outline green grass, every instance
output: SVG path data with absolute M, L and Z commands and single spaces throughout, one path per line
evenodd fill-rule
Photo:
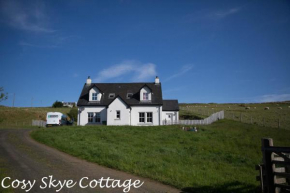
M 242 113 L 242 122 L 255 124 L 260 125 L 264 125 L 269 127 L 278 128 L 278 118 L 280 121 L 280 128 L 286 129 L 290 129 L 290 103 L 283 102 L 278 103 L 263 103 L 241 104 L 184 104 L 180 105 L 181 112 L 185 111 L 193 113 L 197 115 L 209 115 L 216 112 L 223 110 L 225 111 L 225 118 L 232 119 L 236 121 L 240 121 L 240 116 Z M 265 107 L 269 107 L 269 110 L 264 110 Z M 250 107 L 250 109 L 246 109 L 246 107 Z M 251 119 L 252 116 L 252 121 Z
M 46 116 L 47 112 L 60 112 L 66 114 L 72 109 L 70 108 L 54 108 L 48 107 L 46 108 L 42 107 L 34 108 L 26 107 L 28 108 L 22 107 L 24 108 L 14 107 L 6 107 L 0 106 L 0 128 L 27 128 L 31 127 L 32 120 L 46 120 Z
M 179 126 L 134 127 L 130 126 L 124 126 L 120 127 L 112 126 L 72 127 L 53 128 L 37 130 L 33 131 L 31 136 L 38 141 L 80 158 L 109 167 L 157 180 L 164 183 L 192 192 L 253 192 L 259 186 L 255 179 L 258 173 L 255 169 L 255 165 L 261 163 L 261 138 L 266 137 L 274 138 L 274 145 L 281 146 L 290 146 L 290 131 L 284 130 L 280 130 L 254 125 L 245 124 L 228 120 L 222 120 L 211 125 L 198 127 L 199 132 L 190 132 L 181 130 Z

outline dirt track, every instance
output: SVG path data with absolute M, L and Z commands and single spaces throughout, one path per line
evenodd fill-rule
M 123 183 L 125 180 L 132 179 L 132 181 L 139 180 L 145 183 L 138 189 L 131 187 L 130 192 L 181 192 L 178 190 L 154 181 L 111 169 L 79 159 L 39 143 L 30 138 L 29 134 L 30 130 L 22 129 L 6 129 L 4 130 L 0 130 L 0 157 L 6 162 L 5 166 L 0 166 L 3 167 L 9 168 L 9 175 L 12 179 L 10 182 L 15 179 L 22 180 L 24 179 L 29 180 L 36 180 L 35 186 L 28 192 L 57 192 L 55 191 L 61 187 L 40 189 L 40 186 L 46 185 L 40 180 L 53 174 L 53 179 L 62 181 L 71 179 L 79 183 L 79 180 L 84 177 L 89 177 L 83 180 L 83 185 L 87 185 L 93 179 L 99 180 L 103 177 L 105 179 L 109 177 L 112 179 L 119 180 Z M 99 184 L 96 189 L 88 188 L 81 189 L 78 183 L 72 188 L 64 188 L 59 192 L 123 192 L 124 188 L 116 189 L 100 188 Z M 18 188 L 14 192 L 25 192 L 25 190 Z M 45 179 L 45 183 L 50 181 Z

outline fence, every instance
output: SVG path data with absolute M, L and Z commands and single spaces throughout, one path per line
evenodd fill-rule
M 41 120 L 32 120 L 32 126 L 46 127 L 46 122 Z
M 249 114 L 246 112 L 241 112 L 239 113 L 226 110 L 224 112 L 224 118 L 245 123 L 259 125 L 259 126 L 276 128 L 283 129 L 290 129 L 290 119 L 280 118 L 276 116 L 265 116 L 261 115 L 258 113 L 254 115 Z M 200 115 L 207 116 L 217 111 L 217 109 L 209 109 L 211 108 L 206 109 L 202 109 L 198 107 L 197 108 L 193 107 L 181 107 L 181 110 L 192 112 Z
M 224 111 L 220 111 L 220 112 L 215 113 L 208 117 L 204 119 L 200 120 L 187 120 L 171 121 L 165 120 L 163 121 L 163 125 L 207 125 L 212 123 L 220 119 L 224 119 Z
M 256 169 L 259 170 L 259 176 L 257 176 L 257 180 L 260 181 L 261 189 L 262 193 L 275 193 L 290 192 L 290 147 L 273 147 L 273 141 L 270 137 L 269 139 L 262 139 L 262 145 L 263 163 L 256 166 Z

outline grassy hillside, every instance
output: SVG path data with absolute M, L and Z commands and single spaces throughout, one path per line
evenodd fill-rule
M 61 150 L 75 156 L 113 168 L 148 177 L 179 188 L 185 188 L 190 189 L 194 192 L 253 192 L 258 186 L 258 182 L 254 179 L 258 173 L 255 169 L 255 165 L 261 163 L 261 138 L 266 137 L 270 137 L 274 139 L 274 144 L 282 146 L 290 146 L 290 131 L 274 129 L 255 125 L 250 125 L 228 120 L 222 120 L 211 125 L 198 127 L 198 132 L 182 131 L 179 126 L 132 127 L 128 126 L 117 127 L 113 126 L 69 127 L 35 130 L 32 134 L 33 138 L 43 143 Z
M 263 126 L 264 125 L 269 127 L 278 128 L 278 121 L 280 121 L 280 128 L 290 129 L 290 103 L 257 103 L 255 104 L 184 104 L 180 105 L 181 111 L 191 112 L 198 115 L 207 115 L 223 110 L 225 111 L 225 118 L 234 120 L 239 122 L 242 114 L 242 122 L 255 124 Z M 264 111 L 265 107 L 269 107 L 269 110 L 265 110 Z M 245 108 L 250 107 L 250 110 Z
M 39 120 L 46 120 L 46 116 L 47 112 L 61 112 L 65 114 L 66 114 L 72 109 L 70 108 L 53 108 L 49 107 L 45 108 L 41 107 L 37 108 L 32 108 L 26 107 L 28 108 L 8 107 L 0 107 L 0 127 L 10 127 L 8 126 L 19 127 L 27 126 L 31 125 L 31 123 L 32 119 Z

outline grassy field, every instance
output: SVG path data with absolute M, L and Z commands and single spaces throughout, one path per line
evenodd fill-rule
M 70 108 L 53 108 L 49 107 L 45 108 L 41 107 L 37 108 L 28 108 L 8 107 L 2 107 L 4 106 L 0 107 L 0 128 L 9 128 L 7 127 L 20 128 L 27 127 L 31 126 L 32 119 L 39 120 L 46 120 L 46 116 L 47 112 L 61 112 L 65 114 L 66 114 L 72 109 Z
M 254 192 L 258 186 L 255 178 L 258 173 L 255 169 L 255 165 L 261 163 L 261 138 L 266 137 L 271 137 L 274 141 L 274 145 L 283 146 L 290 146 L 290 131 L 286 130 L 279 130 L 255 125 L 251 125 L 229 120 L 221 120 L 211 125 L 198 127 L 198 132 L 182 131 L 179 126 L 134 127 L 130 126 L 115 127 L 111 126 L 73 127 L 69 127 L 42 129 L 33 131 L 31 135 L 36 140 L 70 154 L 102 165 L 157 180 L 188 191 L 189 192 L 223 192 L 227 193 L 232 192 L 238 193 L 247 192 Z
M 259 125 L 264 126 L 264 125 L 269 127 L 278 128 L 278 123 L 280 120 L 280 128 L 286 129 L 290 129 L 290 103 L 258 103 L 254 104 L 184 104 L 180 105 L 181 112 L 185 111 L 190 113 L 191 112 L 197 115 L 201 115 L 206 116 L 212 114 L 213 112 L 217 112 L 223 110 L 225 111 L 225 118 L 237 121 L 241 121 L 241 114 L 242 116 L 242 122 L 246 123 L 250 123 Z M 269 107 L 269 110 L 264 110 L 265 107 Z M 250 109 L 246 109 L 246 107 L 250 107 Z

